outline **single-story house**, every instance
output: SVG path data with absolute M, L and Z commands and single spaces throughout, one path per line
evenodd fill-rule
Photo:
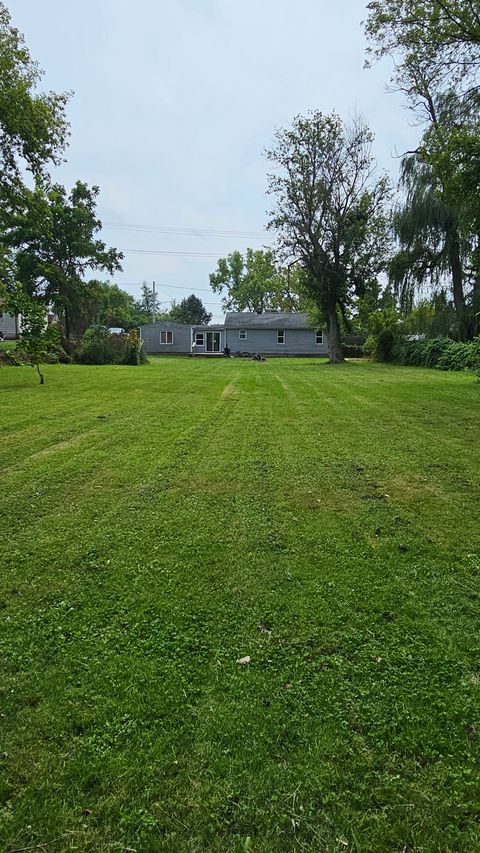
M 140 332 L 147 354 L 186 354 L 209 355 L 221 354 L 227 345 L 232 354 L 251 354 L 258 353 L 270 356 L 325 356 L 328 351 L 327 333 L 322 329 L 316 330 L 311 327 L 308 315 L 303 313 L 266 312 L 261 314 L 242 312 L 231 312 L 226 315 L 224 325 L 192 326 L 177 324 L 171 321 L 160 321 L 154 324 L 147 324 L 140 327 Z

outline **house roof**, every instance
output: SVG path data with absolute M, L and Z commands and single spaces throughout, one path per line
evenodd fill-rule
M 190 325 L 184 324 L 180 324 L 173 321 L 165 320 L 159 320 L 154 323 L 150 323 L 144 324 L 139 327 L 141 329 L 165 329 L 169 330 L 182 329 L 191 329 Z
M 266 312 L 261 314 L 244 312 L 230 312 L 226 314 L 225 323 L 225 328 L 231 328 L 286 329 L 306 329 L 311 328 L 309 317 L 306 313 L 293 312 L 289 313 L 277 312 Z
M 194 325 L 193 328 L 195 332 L 221 331 L 226 327 L 222 324 L 214 324 L 212 325 Z

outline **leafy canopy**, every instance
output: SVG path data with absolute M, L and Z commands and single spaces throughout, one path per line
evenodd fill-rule
M 420 82 L 419 75 L 424 75 L 424 82 L 428 82 L 430 90 L 435 93 L 457 86 L 466 93 L 478 86 L 477 74 L 480 68 L 480 5 L 476 0 L 381 0 L 372 0 L 366 5 L 369 13 L 365 27 L 366 35 L 369 42 L 368 54 L 371 60 L 388 55 L 394 58 L 396 67 L 392 80 L 401 88 L 405 88 L 405 82 L 417 75 L 417 86 Z
M 372 134 L 360 120 L 347 127 L 336 114 L 324 115 L 317 111 L 304 116 L 295 117 L 291 128 L 278 130 L 275 135 L 275 146 L 265 154 L 276 170 L 269 175 L 269 193 L 274 199 L 268 228 L 276 230 L 278 253 L 286 261 L 299 263 L 304 270 L 304 286 L 327 323 L 329 334 L 330 360 L 342 361 L 337 310 L 345 317 L 355 294 L 360 295 L 366 284 L 384 268 L 389 241 L 384 206 L 389 190 L 386 177 L 375 179 L 375 163 L 371 152 Z
M 185 324 L 198 325 L 202 324 L 206 325 L 212 320 L 212 315 L 205 307 L 201 299 L 193 294 L 183 299 L 177 304 L 174 302 L 169 313 L 170 318 L 176 322 Z
M 246 311 L 262 313 L 266 311 L 279 310 L 285 292 L 284 283 L 277 269 L 272 252 L 248 248 L 245 255 L 236 250 L 225 258 L 219 259 L 216 271 L 210 275 L 210 284 L 214 292 L 224 294 L 222 301 L 222 307 L 227 311 Z
M 99 192 L 99 187 L 89 188 L 85 183 L 78 181 L 69 194 L 59 183 L 47 188 L 38 181 L 33 191 L 24 187 L 20 209 L 11 216 L 3 237 L 4 245 L 14 253 L 16 265 L 16 277 L 28 294 L 38 296 L 53 307 L 62 320 L 67 339 L 74 330 L 76 319 L 81 311 L 82 302 L 88 295 L 84 278 L 92 269 L 112 273 L 121 269 L 122 254 L 113 248 L 109 248 L 96 236 L 101 228 L 101 223 L 96 214 L 96 202 Z
M 43 72 L 31 58 L 21 33 L 11 25 L 10 15 L 4 4 L 0 2 L 0 200 L 3 206 L 9 206 L 15 202 L 15 193 L 21 184 L 22 169 L 27 169 L 36 176 L 44 175 L 47 164 L 59 164 L 67 142 L 68 126 L 65 115 L 65 105 L 69 94 L 41 93 L 36 91 Z

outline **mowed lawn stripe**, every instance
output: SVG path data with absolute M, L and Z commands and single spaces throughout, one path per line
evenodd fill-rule
M 231 360 L 154 359 L 146 368 L 47 367 L 47 383 L 42 390 L 28 384 L 29 371 L 3 371 L 13 390 L 2 416 L 13 439 L 16 421 L 46 434 L 20 433 L 19 466 L 8 469 L 9 491 L 2 496 L 11 535 L 0 582 L 3 617 L 0 638 L 5 677 L 1 697 L 5 748 L 1 838 L 6 849 L 60 838 L 55 849 L 164 851 L 326 851 L 471 850 L 479 846 L 478 820 L 479 684 L 478 616 L 480 563 L 478 484 L 480 448 L 471 438 L 480 400 L 480 387 L 468 376 L 354 363 L 336 369 L 311 360 L 272 360 L 262 363 Z M 63 438 L 55 413 L 75 430 L 80 442 L 55 448 Z M 69 396 L 76 416 L 67 414 Z

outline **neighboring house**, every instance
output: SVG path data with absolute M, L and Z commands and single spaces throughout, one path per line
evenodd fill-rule
M 170 321 L 160 321 L 154 324 L 148 324 L 140 327 L 140 333 L 147 353 L 156 354 L 187 354 L 210 355 L 221 354 L 225 346 L 229 347 L 232 353 L 259 353 L 272 356 L 299 356 L 326 355 L 328 351 L 327 334 L 322 330 L 315 330 L 310 327 L 308 314 L 271 312 L 261 314 L 241 312 L 227 314 L 223 325 L 191 326 L 177 324 Z
M 0 305 L 0 337 L 2 337 L 6 340 L 12 339 L 17 339 L 20 337 L 21 325 L 21 317 L 18 315 L 14 315 L 6 313 L 2 313 Z

